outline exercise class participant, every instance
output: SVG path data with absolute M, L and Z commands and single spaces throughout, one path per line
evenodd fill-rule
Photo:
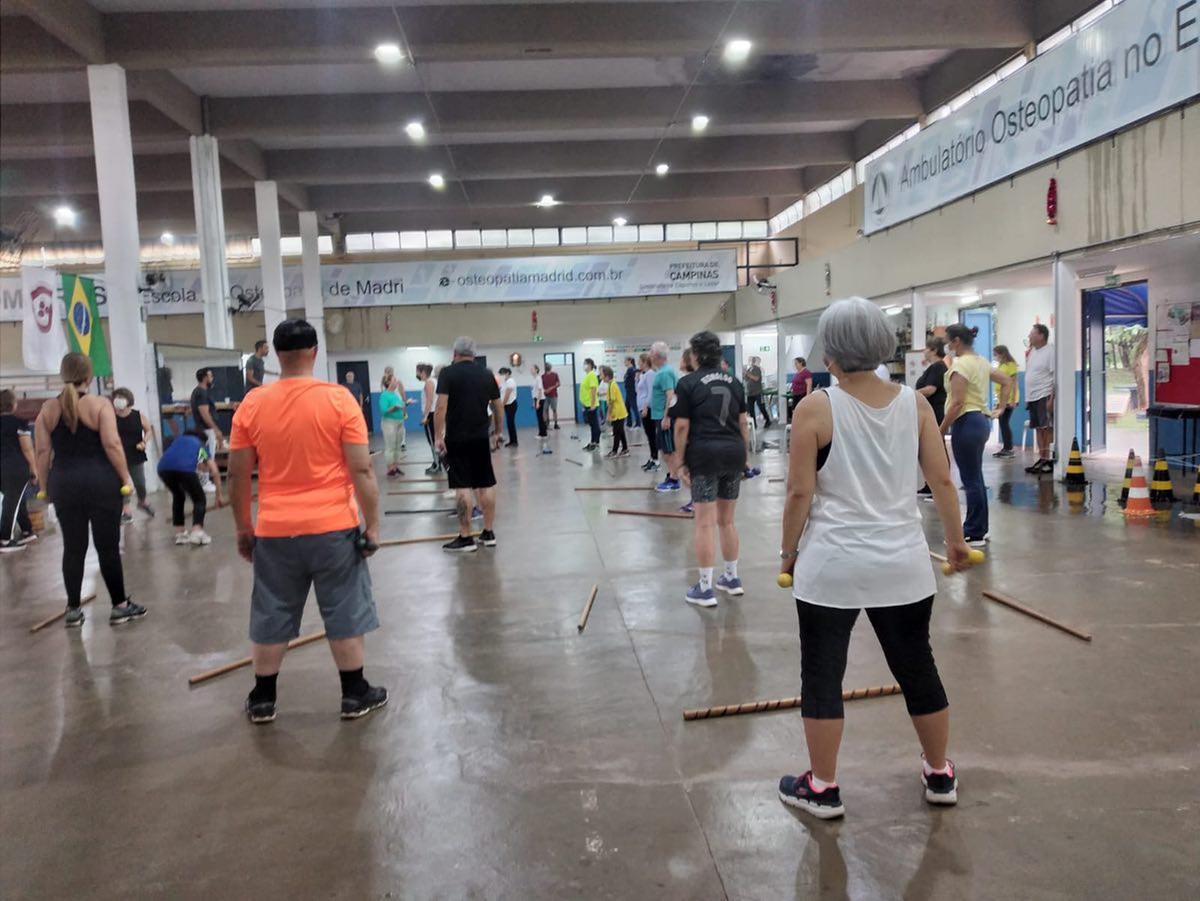
M 1019 367 L 1006 345 L 996 345 L 992 355 L 997 364 L 997 369 L 1011 380 L 1011 386 L 1002 392 L 997 405 L 998 409 L 999 429 L 1002 442 L 1001 450 L 992 455 L 998 458 L 1009 458 L 1015 456 L 1013 436 L 1011 421 L 1014 411 L 1020 399 L 1017 378 Z
M 3 508 L 0 514 L 0 552 L 17 552 L 36 538 L 27 509 L 28 497 L 34 493 L 36 483 L 33 474 L 36 470 L 31 427 L 27 421 L 15 415 L 16 397 L 12 390 L 4 389 L 0 391 L 0 491 L 3 495 Z
M 147 491 L 143 464 L 147 461 L 146 446 L 155 441 L 155 429 L 145 414 L 134 408 L 134 396 L 128 388 L 116 388 L 112 400 L 117 419 L 117 427 L 136 494 L 138 507 L 153 518 L 154 512 L 147 502 Z M 122 517 L 122 523 L 131 522 L 130 499 L 126 499 Z M 199 432 L 203 439 L 205 433 Z
M 637 362 L 634 357 L 629 356 L 625 358 L 626 369 L 623 380 L 623 399 L 627 412 L 627 425 L 632 428 L 640 427 L 641 423 L 640 412 L 636 403 L 636 393 L 638 376 L 639 372 Z
M 534 363 L 531 367 L 533 402 L 538 426 L 538 439 L 547 439 L 547 425 L 545 397 L 545 390 L 541 374 L 540 367 Z M 543 453 L 549 452 L 549 448 L 543 447 Z
M 636 387 L 636 403 L 649 450 L 648 460 L 640 467 L 644 471 L 655 471 L 659 468 L 657 440 L 656 441 L 657 424 L 650 412 L 652 390 L 655 373 L 650 353 L 644 352 L 639 355 L 639 371 Z
M 433 369 L 430 363 L 421 363 L 417 365 L 416 376 L 422 384 L 421 405 L 421 418 L 423 430 L 427 439 L 432 457 L 432 464 L 424 470 L 426 475 L 433 475 L 441 472 L 441 461 L 435 446 L 434 423 L 434 410 L 436 406 L 436 390 L 437 380 L 433 375 Z
M 584 412 L 584 418 L 590 429 L 590 442 L 581 449 L 586 452 L 599 449 L 601 433 L 599 405 L 599 379 L 594 361 L 590 358 L 586 358 L 583 362 L 585 374 L 578 391 L 579 400 Z
M 757 417 L 756 410 L 761 409 L 764 421 L 763 429 L 770 429 L 771 421 L 768 408 L 763 397 L 764 380 L 761 365 L 761 358 L 752 355 L 750 362 L 745 371 L 745 384 L 750 415 L 752 419 Z
M 807 367 L 806 359 L 802 357 L 796 357 L 793 362 L 794 370 L 790 384 L 790 391 L 787 403 L 787 416 L 790 423 L 792 413 L 796 405 L 805 397 L 812 393 L 813 387 L 813 375 Z
M 944 417 L 944 406 L 946 398 L 945 378 L 947 371 L 945 360 L 945 340 L 939 337 L 931 337 L 927 340 L 923 356 L 927 366 L 914 387 L 917 392 L 926 398 L 932 408 L 936 422 L 940 425 Z M 932 501 L 932 492 L 927 483 L 918 490 L 918 496 L 923 500 Z
M 500 391 L 490 372 L 475 362 L 476 350 L 474 339 L 461 335 L 454 343 L 452 364 L 443 369 L 437 385 L 438 401 L 435 413 L 436 450 L 446 457 L 449 487 L 457 493 L 456 509 L 460 530 L 458 537 L 442 546 L 448 552 L 474 552 L 479 545 L 494 547 L 497 540 L 493 530 L 496 504 L 495 479 L 490 452 L 501 444 Z M 471 537 L 471 522 L 474 503 L 473 493 L 483 511 L 483 528 L 477 541 Z M 489 439 L 489 421 L 495 430 Z
M 390 479 L 403 475 L 403 470 L 400 466 L 402 449 L 405 442 L 406 403 L 398 379 L 392 374 L 381 392 L 379 398 L 379 406 L 385 449 L 384 455 L 387 466 L 386 474 Z
M 553 427 L 556 430 L 560 429 L 557 406 L 558 392 L 561 381 L 557 373 L 553 372 L 553 365 L 546 361 L 545 372 L 542 377 L 542 381 L 546 396 L 549 412 L 553 413 Z
M 946 328 L 947 349 L 954 355 L 946 377 L 948 404 L 940 429 L 943 435 L 949 430 L 951 437 L 951 447 L 965 494 L 967 509 L 963 527 L 967 543 L 975 548 L 987 545 L 989 524 L 987 491 L 982 468 L 983 451 L 991 432 L 991 419 L 989 415 L 989 381 L 999 384 L 1005 394 L 1011 390 L 1014 381 L 1006 375 L 992 368 L 990 362 L 973 351 L 973 344 L 978 330 L 956 322 Z
M 880 308 L 856 297 L 831 304 L 818 321 L 818 340 L 837 385 L 806 397 L 794 410 L 781 549 L 781 573 L 793 574 L 801 647 L 801 709 L 811 769 L 800 776 L 783 776 L 778 787 L 780 800 L 825 820 L 845 814 L 837 779 L 837 759 L 843 731 L 842 684 L 851 632 L 860 610 L 865 608 L 889 666 L 901 688 L 924 754 L 922 778 L 928 803 L 955 804 L 957 784 L 953 763 L 946 757 L 949 728 L 948 702 L 929 645 L 929 624 L 936 585 L 915 493 L 920 465 L 930 485 L 945 534 L 948 560 L 955 571 L 966 567 L 969 550 L 963 539 L 957 498 L 937 422 L 927 401 L 905 386 L 879 380 L 874 368 L 894 352 L 895 338 Z
M 677 491 L 680 487 L 678 480 L 671 475 L 671 462 L 670 455 L 673 450 L 673 437 L 670 432 L 670 423 L 667 417 L 667 411 L 673 396 L 678 377 L 676 371 L 668 362 L 668 345 L 660 340 L 651 346 L 650 354 L 655 369 L 651 387 L 650 413 L 655 425 L 655 437 L 657 448 L 665 456 L 668 467 L 666 477 L 655 489 L 660 492 Z
M 204 432 L 190 429 L 174 439 L 159 461 L 157 471 L 164 484 L 172 494 L 172 522 L 176 529 L 175 544 L 202 546 L 211 545 L 211 538 L 203 528 L 207 506 L 205 493 L 197 473 L 198 469 L 205 469 L 216 488 L 216 508 L 222 507 L 226 502 L 221 490 L 220 472 L 215 462 L 207 452 Z M 192 502 L 192 528 L 189 534 L 185 524 L 185 503 L 189 496 Z
M 1035 430 L 1039 459 L 1024 470 L 1028 473 L 1035 474 L 1052 473 L 1054 468 L 1052 445 L 1053 439 L 1053 408 L 1055 393 L 1055 377 L 1056 369 L 1055 350 L 1049 343 L 1050 330 L 1045 324 L 1038 323 L 1033 326 L 1029 335 L 1029 349 L 1026 356 L 1026 374 L 1025 378 L 1026 408 L 1030 425 Z
M 253 354 L 248 358 L 244 368 L 245 386 L 246 393 L 256 388 L 264 386 L 265 380 L 265 365 L 264 360 L 269 352 L 268 342 L 261 339 L 255 342 Z
M 229 471 L 239 554 L 254 566 L 250 621 L 255 684 L 246 701 L 246 714 L 253 724 L 275 720 L 277 679 L 288 641 L 298 636 L 308 592 L 314 588 L 330 649 L 341 680 L 341 718 L 356 719 L 388 703 L 388 691 L 368 683 L 364 676 L 364 634 L 379 627 L 366 558 L 372 554 L 379 532 L 378 487 L 370 459 L 367 429 L 356 399 L 339 386 L 312 377 L 317 354 L 317 333 L 307 321 L 297 319 L 281 322 L 273 333 L 273 345 L 281 366 L 280 379 L 251 393 L 234 414 Z M 252 474 L 258 469 L 258 518 L 252 521 L 251 500 Z
M 216 450 L 225 443 L 225 437 L 216 421 L 216 408 L 209 392 L 215 380 L 211 369 L 204 368 L 196 371 L 197 384 L 190 397 L 191 411 L 195 429 L 203 430 L 206 434 L 210 455 L 214 455 Z
M 127 599 L 120 550 L 120 520 L 122 509 L 122 488 L 131 482 L 110 400 L 86 393 L 94 374 L 90 357 L 70 352 L 61 359 L 60 374 L 65 387 L 57 397 L 44 402 L 36 421 L 35 440 L 38 485 L 44 486 L 57 513 L 63 540 L 62 574 L 67 596 L 66 628 L 82 626 L 81 589 L 90 530 L 96 546 L 101 574 L 111 598 L 110 624 L 117 625 L 146 616 L 146 608 Z
M 720 369 L 721 349 L 719 337 L 710 331 L 701 331 L 690 338 L 691 358 L 696 370 L 681 377 L 675 388 L 672 412 L 679 470 L 684 482 L 690 484 L 695 520 L 694 544 L 699 568 L 699 582 L 686 592 L 685 601 L 696 606 L 711 607 L 717 604 L 713 577 L 718 531 L 725 570 L 715 584 L 715 588 L 735 597 L 744 593 L 738 573 L 739 540 L 734 521 L 736 504 L 745 467 L 749 430 L 744 388 L 733 375 Z
M 616 383 L 613 369 L 606 365 L 600 368 L 604 384 L 604 392 L 607 398 L 607 415 L 612 428 L 613 438 L 612 450 L 605 457 L 629 456 L 629 451 L 625 428 L 628 411 L 625 406 L 621 384 Z
M 517 393 L 516 384 L 510 368 L 502 367 L 497 372 L 503 379 L 501 389 L 501 401 L 504 411 L 508 435 L 508 441 L 506 447 L 519 447 L 516 424 L 517 406 Z

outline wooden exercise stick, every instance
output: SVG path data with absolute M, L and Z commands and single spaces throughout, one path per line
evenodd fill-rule
M 577 487 L 573 490 L 577 492 L 594 492 L 617 491 L 649 491 L 653 490 L 653 486 L 587 486 L 585 487 Z
M 576 630 L 580 633 L 585 629 L 590 613 L 598 592 L 599 584 L 595 583 L 592 587 L 589 597 L 583 610 Z
M 1091 642 L 1093 637 L 1089 634 L 1075 629 L 1023 604 L 1008 596 L 992 590 L 988 589 L 982 592 L 983 596 L 1069 634 L 1084 641 Z
M 930 557 L 940 562 L 944 563 L 948 563 L 948 558 L 945 556 L 937 553 L 930 550 L 929 553 Z
M 30 633 L 34 633 L 64 618 L 66 614 L 65 607 L 63 610 L 37 623 L 30 628 Z M 95 599 L 97 595 L 93 593 L 83 598 L 80 607 L 85 606 Z
M 248 666 L 253 662 L 251 656 L 241 659 L 190 677 L 188 680 L 189 686 L 194 686 L 241 668 Z M 323 630 L 290 640 L 286 646 L 289 650 L 324 639 L 327 633 Z
M 439 495 L 444 493 L 447 489 L 407 489 L 405 490 L 398 490 L 388 491 L 387 495 L 391 496 L 414 495 Z
M 583 467 L 583 463 L 574 459 L 568 457 L 564 457 L 563 459 L 578 466 Z
M 694 515 L 680 512 L 652 511 L 608 508 L 607 513 L 611 515 L 626 515 L 668 518 L 685 519 L 689 520 L 694 519 Z
M 683 719 L 687 721 L 787 709 L 798 707 L 802 701 L 800 696 L 788 698 L 747 702 L 740 704 L 719 706 L 687 710 L 683 711 Z M 900 694 L 902 690 L 898 684 L 848 690 L 842 692 L 842 700 L 847 701 Z
M 445 534 L 425 537 L 398 539 L 386 539 L 378 542 L 379 548 L 406 545 L 418 543 L 445 541 L 449 541 L 459 537 L 458 533 Z M 478 533 L 472 533 L 472 537 L 477 537 Z

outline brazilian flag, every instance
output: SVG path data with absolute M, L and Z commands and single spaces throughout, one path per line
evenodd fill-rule
M 89 356 L 93 364 L 94 374 L 98 377 L 108 376 L 113 373 L 101 318 L 97 306 L 94 280 L 86 277 L 62 273 L 62 287 L 67 313 L 67 332 L 71 350 Z

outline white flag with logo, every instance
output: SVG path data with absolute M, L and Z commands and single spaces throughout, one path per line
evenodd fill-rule
M 62 357 L 69 351 L 59 311 L 58 292 L 58 274 L 54 270 L 29 267 L 22 267 L 23 318 L 22 345 L 24 365 L 31 370 L 41 372 L 55 371 L 59 369 Z

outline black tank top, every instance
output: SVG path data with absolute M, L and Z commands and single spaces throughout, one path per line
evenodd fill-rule
M 143 434 L 141 420 L 141 414 L 135 409 L 131 409 L 127 416 L 117 415 L 116 419 L 118 431 L 128 464 L 132 465 L 145 462 L 147 458 L 144 451 L 138 449 L 137 445 L 143 441 Z
M 68 461 L 77 462 L 96 460 L 108 462 L 98 431 L 91 429 L 79 420 L 75 433 L 70 430 L 61 417 L 51 433 L 51 442 L 54 453 L 55 464 Z

